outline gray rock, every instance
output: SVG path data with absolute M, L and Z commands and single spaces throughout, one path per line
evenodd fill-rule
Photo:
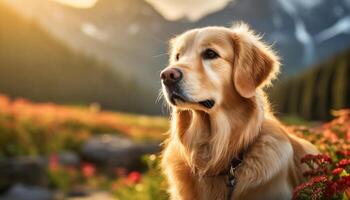
M 37 186 L 28 186 L 21 184 L 16 184 L 5 194 L 1 196 L 0 195 L 0 200 L 49 200 L 53 199 L 54 196 L 52 192 L 45 188 Z
M 67 151 L 65 152 L 63 152 L 58 155 L 59 162 L 61 165 L 68 166 L 78 166 L 80 163 L 80 159 L 78 155 L 76 153 Z
M 31 157 L 19 156 L 21 157 L 7 158 L 0 160 L 0 193 L 5 190 L 6 190 L 16 183 L 23 183 L 29 185 L 39 185 L 44 186 L 48 184 L 48 179 L 46 171 L 49 160 L 49 157 L 39 156 Z M 78 166 L 80 163 L 80 159 L 76 153 L 70 152 L 64 152 L 57 155 L 60 165 L 71 166 Z
M 81 197 L 69 197 L 66 199 L 71 200 L 115 200 L 115 197 L 111 194 L 107 192 L 99 191 L 97 192 L 95 192 L 87 196 Z
M 21 182 L 26 184 L 39 185 L 44 185 L 47 181 L 45 170 L 46 160 L 40 157 L 18 157 L 14 158 L 10 158 L 4 159 L 0 161 L 0 191 L 8 188 L 12 185 L 17 182 Z
M 141 156 L 147 154 L 156 153 L 160 151 L 160 147 L 158 143 L 137 143 L 125 137 L 118 136 L 110 134 L 103 134 L 91 138 L 83 145 L 82 150 L 82 157 L 87 160 L 93 162 L 97 163 L 108 168 L 123 167 L 129 169 L 138 168 L 140 165 L 140 160 Z

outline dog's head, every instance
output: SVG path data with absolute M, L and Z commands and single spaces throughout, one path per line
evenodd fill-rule
M 278 71 L 279 67 L 278 58 L 270 48 L 261 41 L 259 37 L 252 32 L 246 24 L 239 24 L 230 29 L 222 27 L 209 27 L 191 30 L 184 33 L 171 40 L 169 66 L 164 69 L 161 73 L 162 85 L 164 95 L 169 104 L 180 109 L 188 109 L 201 110 L 209 113 L 222 105 L 231 98 L 239 98 L 248 99 L 255 96 L 257 89 L 263 87 L 271 81 Z

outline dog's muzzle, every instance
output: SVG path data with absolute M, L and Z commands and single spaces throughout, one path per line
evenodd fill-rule
M 177 68 L 170 68 L 163 70 L 160 75 L 160 77 L 164 86 L 166 90 L 167 96 L 170 101 L 173 105 L 177 105 L 179 103 L 187 103 L 185 102 L 199 104 L 209 109 L 213 107 L 215 105 L 215 101 L 211 99 L 208 99 L 203 101 L 195 102 L 190 100 L 183 92 L 181 88 L 180 83 L 183 77 L 183 74 L 181 70 Z

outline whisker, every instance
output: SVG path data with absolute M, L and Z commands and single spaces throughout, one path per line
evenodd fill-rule
M 166 55 L 170 55 L 167 53 L 161 53 L 157 55 L 152 56 L 156 58 L 159 57 Z
M 149 35 L 149 37 L 155 41 L 156 41 L 164 45 L 165 43 L 165 45 L 169 43 L 168 42 L 160 39 L 161 38 L 156 37 L 152 35 Z
M 155 103 L 158 103 L 164 96 L 162 90 L 163 89 L 160 89 L 157 97 Z

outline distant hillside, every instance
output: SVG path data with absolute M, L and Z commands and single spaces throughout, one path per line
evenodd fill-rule
M 288 79 L 280 83 L 275 83 L 276 87 L 272 88 L 271 96 L 275 109 L 280 113 L 298 115 L 306 119 L 321 120 L 325 120 L 330 118 L 331 110 L 345 108 L 350 108 L 350 49 L 348 49 L 335 56 L 330 58 L 299 75 Z
M 151 87 L 155 99 L 159 86 L 159 70 L 167 65 L 167 41 L 175 35 L 192 28 L 213 25 L 230 26 L 234 20 L 242 20 L 250 24 L 255 29 L 264 36 L 264 39 L 271 43 L 281 56 L 283 65 L 283 75 L 297 74 L 307 67 L 350 46 L 350 0 L 232 0 L 222 9 L 207 15 L 197 21 L 192 21 L 185 18 L 174 21 L 170 21 L 164 18 L 159 11 L 144 0 L 98 0 L 94 7 L 86 9 L 78 9 L 63 5 L 51 0 L 1 0 L 11 5 L 20 13 L 27 15 L 39 22 L 51 34 L 77 49 L 83 49 L 92 55 L 107 61 L 114 67 L 127 76 L 136 77 L 146 85 Z M 203 5 L 196 4 L 207 4 L 207 1 L 174 1 L 166 6 L 172 11 L 176 10 L 175 7 L 187 6 L 191 5 L 194 11 Z M 151 0 L 155 1 L 164 2 L 164 0 Z M 184 2 L 189 2 L 184 6 Z M 179 11 L 187 10 L 184 8 Z
M 17 15 L 15 11 L 0 2 L 0 92 L 5 93 L 17 97 L 23 96 L 36 101 L 52 101 L 61 103 L 76 104 L 88 104 L 93 102 L 97 102 L 101 104 L 102 108 L 133 112 L 154 113 L 159 113 L 159 105 L 155 105 L 155 99 L 142 84 L 135 80 L 122 76 L 110 66 L 81 53 L 73 50 L 52 37 L 35 22 Z

